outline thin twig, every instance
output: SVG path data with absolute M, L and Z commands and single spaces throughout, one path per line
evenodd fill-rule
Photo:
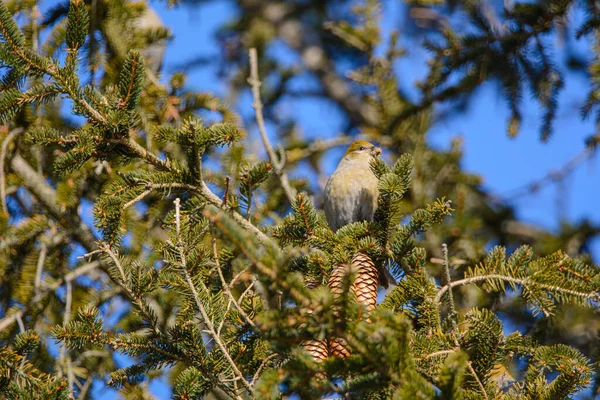
M 218 253 L 216 240 L 216 236 L 214 230 L 211 226 L 212 246 L 213 256 L 216 267 L 221 283 L 223 290 L 225 294 L 229 299 L 242 317 L 248 324 L 254 328 L 256 328 L 256 325 L 248 315 L 242 308 L 240 304 L 236 301 L 225 280 L 218 257 Z
M 19 312 L 16 316 L 17 323 L 19 327 L 20 333 L 26 332 L 25 331 L 26 329 L 22 319 L 22 315 L 20 315 Z
M 470 372 L 473 376 L 474 378 L 477 382 L 480 388 L 485 399 L 488 400 L 488 396 L 484 386 L 477 375 L 470 361 L 467 361 L 467 366 Z M 454 330 L 453 332 L 452 330 L 451 335 L 453 339 L 457 350 L 460 349 L 460 343 L 459 343 Z
M 227 316 L 231 308 L 232 303 L 233 303 L 232 299 L 229 299 L 227 306 L 220 323 L 219 322 L 219 326 L 217 328 L 217 335 L 221 335 L 221 332 L 226 320 L 227 320 Z
M 266 357 L 262 362 L 255 373 L 252 380 L 251 379 L 250 385 L 254 387 L 263 369 L 269 361 L 277 356 L 276 352 Z
M 513 201 L 524 196 L 530 195 L 537 192 L 544 186 L 553 182 L 558 182 L 564 179 L 574 171 L 579 166 L 593 157 L 596 152 L 596 147 L 593 145 L 588 145 L 568 160 L 565 164 L 558 168 L 548 172 L 543 176 L 528 183 L 502 194 L 498 193 L 494 194 L 490 194 L 490 197 L 502 199 L 505 201 Z M 597 135 L 594 139 L 596 142 L 600 140 L 600 136 Z
M 70 281 L 66 283 L 66 299 L 65 310 L 63 318 L 63 327 L 65 327 L 69 324 L 70 320 L 71 311 L 72 305 L 72 284 Z M 66 346 L 62 346 L 61 351 L 63 358 L 63 362 L 66 362 L 68 385 L 69 383 L 69 389 L 72 390 L 73 386 L 74 377 L 72 369 L 72 362 L 71 358 L 69 354 L 67 354 Z
M 7 328 L 13 323 L 26 314 L 33 305 L 37 304 L 48 294 L 62 286 L 65 282 L 69 282 L 74 280 L 78 277 L 92 271 L 100 266 L 99 261 L 94 261 L 71 271 L 60 280 L 49 286 L 44 291 L 37 294 L 25 308 L 0 320 L 0 331 L 1 331 Z
M 127 278 L 124 270 L 116 254 L 112 251 L 108 245 L 104 245 L 103 250 L 106 254 L 110 257 L 117 268 L 121 276 L 122 280 L 122 284 L 126 289 L 127 287 Z
M 488 400 L 488 396 L 484 386 L 483 384 L 476 373 L 471 363 L 471 361 L 467 361 L 467 366 L 470 372 L 473 376 L 477 382 L 483 395 L 486 400 Z
M 89 259 L 92 255 L 100 253 L 104 252 L 103 251 L 102 249 L 97 249 L 92 251 L 91 251 L 87 253 L 77 257 L 79 259 Z
M 250 291 L 257 282 L 257 281 L 255 278 L 250 284 L 239 297 L 238 302 L 239 303 L 241 304 L 244 298 Z
M 85 399 L 87 394 L 87 392 L 93 381 L 92 375 L 87 377 L 85 382 L 79 393 L 79 395 L 78 399 Z
M 491 274 L 489 275 L 485 275 L 468 278 L 453 282 L 441 288 L 438 292 L 435 298 L 435 302 L 439 303 L 444 294 L 451 288 L 487 280 L 497 279 L 521 285 L 535 284 L 539 288 L 552 291 L 556 291 L 564 294 L 586 298 L 595 301 L 600 300 L 600 293 L 589 293 L 581 292 L 533 281 L 527 277 L 522 279 L 496 274 Z
M 225 179 L 225 189 L 221 206 L 221 208 L 225 206 L 227 203 L 229 194 L 231 178 L 230 176 L 226 176 Z
M 454 300 L 451 287 L 451 281 L 449 265 L 448 256 L 448 248 L 446 243 L 442 243 L 443 261 L 443 265 L 446 283 L 448 294 L 448 298 L 449 298 L 448 302 L 450 310 L 450 316 L 453 328 L 456 329 L 456 312 Z
M 256 48 L 249 49 L 250 69 L 250 77 L 248 81 L 251 85 L 254 101 L 252 105 L 255 111 L 257 125 L 264 146 L 275 172 L 279 179 L 286 196 L 291 204 L 295 197 L 295 190 L 290 186 L 288 178 L 284 170 L 284 166 L 285 162 L 283 152 L 280 159 L 278 158 L 273 147 L 268 138 L 265 127 L 262 102 L 260 96 L 260 87 L 261 83 L 259 78 L 258 67 L 258 60 Z
M 41 281 L 42 274 L 47 252 L 47 247 L 45 243 L 42 243 L 41 246 L 40 253 L 38 257 L 38 261 L 36 267 L 36 273 L 34 287 L 34 293 L 38 295 L 40 289 Z
M 306 147 L 304 148 L 297 148 L 290 150 L 288 156 L 288 160 L 290 163 L 294 163 L 317 154 L 338 146 L 346 146 L 350 144 L 354 139 L 352 137 L 341 134 L 334 139 L 324 140 L 316 140 Z
M 8 210 L 6 198 L 6 182 L 5 171 L 4 167 L 8 146 L 13 139 L 25 129 L 22 128 L 16 128 L 11 131 L 4 140 L 1 147 L 0 152 L 0 194 L 2 209 L 1 211 L 3 211 L 8 214 Z
M 233 287 L 239 278 L 251 268 L 249 267 L 244 268 L 244 269 L 234 276 L 229 285 L 230 290 Z
M 437 351 L 420 358 L 415 358 L 416 361 L 420 361 L 423 360 L 437 356 L 442 355 L 455 353 L 458 349 L 458 348 L 454 349 L 444 350 Z
M 139 195 L 135 197 L 135 198 L 124 204 L 122 208 L 124 210 L 128 208 L 137 202 L 140 201 L 152 192 L 152 190 L 151 189 L 147 189 Z

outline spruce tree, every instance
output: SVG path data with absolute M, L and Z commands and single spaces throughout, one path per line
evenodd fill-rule
M 542 323 L 565 309 L 596 311 L 600 294 L 600 270 L 585 254 L 564 254 L 560 237 L 547 234 L 530 246 L 524 238 L 498 229 L 502 222 L 515 222 L 510 209 L 489 201 L 476 176 L 461 171 L 459 144 L 448 151 L 435 151 L 426 142 L 425 133 L 435 121 L 435 106 L 441 101 L 468 95 L 485 80 L 498 79 L 514 114 L 508 124 L 510 135 L 518 131 L 520 99 L 525 83 L 545 109 L 541 130 L 544 140 L 550 135 L 561 81 L 537 36 L 548 33 L 573 3 L 519 5 L 506 12 L 504 29 L 494 27 L 483 3 L 446 4 L 465 13 L 479 30 L 476 35 L 444 29 L 444 40 L 427 43 L 434 55 L 420 102 L 412 103 L 400 92 L 392 64 L 403 55 L 395 33 L 384 39 L 378 24 L 379 2 L 369 0 L 344 17 L 322 23 L 327 13 L 321 2 L 238 4 L 249 13 L 228 28 L 234 39 L 246 35 L 248 51 L 237 51 L 231 65 L 239 63 L 231 87 L 250 89 L 264 160 L 250 153 L 248 122 L 215 95 L 187 90 L 183 73 L 172 74 L 165 85 L 158 78 L 161 62 L 148 62 L 170 33 L 164 28 L 132 29 L 151 13 L 146 3 L 70 0 L 38 20 L 36 2 L 0 2 L 0 135 L 1 247 L 0 260 L 0 394 L 9 399 L 92 398 L 91 387 L 98 378 L 127 398 L 144 398 L 151 380 L 168 374 L 174 399 L 218 398 L 225 399 L 341 396 L 372 399 L 566 399 L 593 383 L 595 359 L 570 345 L 538 335 L 508 332 L 492 306 L 519 295 L 523 302 L 517 310 Z M 265 52 L 268 42 L 283 36 L 304 55 L 303 46 L 337 50 L 304 62 L 322 83 L 324 94 L 349 114 L 349 128 L 386 145 L 394 162 L 378 160 L 371 165 L 381 191 L 374 220 L 347 225 L 334 233 L 315 204 L 318 193 L 296 167 L 305 160 L 318 171 L 318 158 L 330 147 L 349 143 L 347 136 L 310 144 L 286 130 L 274 144 L 266 131 L 265 118 L 276 119 L 271 108 L 281 92 L 261 84 L 278 67 Z M 329 55 L 353 57 L 352 85 L 337 76 Z M 290 38 L 282 26 L 294 19 L 308 25 L 319 23 L 317 35 Z M 399 283 L 376 300 L 380 269 L 387 267 Z M 586 36 L 598 27 L 594 5 L 585 5 L 591 15 L 579 31 Z M 584 111 L 593 112 L 597 106 L 593 88 Z M 474 290 L 483 298 L 475 307 L 466 299 Z M 133 362 L 121 366 L 114 354 L 125 354 Z M 526 71 L 527 83 L 520 81 L 520 71 Z M 493 239 L 502 244 L 486 250 Z M 40 47 L 40 31 L 48 32 Z M 65 106 L 77 120 L 64 115 Z M 387 38 L 384 53 L 377 48 Z M 578 229 L 587 239 L 594 234 Z M 210 112 L 219 118 L 201 118 Z

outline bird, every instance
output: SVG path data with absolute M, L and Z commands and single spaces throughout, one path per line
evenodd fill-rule
M 351 143 L 338 165 L 326 184 L 324 196 L 324 209 L 327 222 L 329 226 L 334 232 L 346 225 L 357 222 L 366 221 L 372 221 L 377 207 L 379 194 L 378 180 L 371 168 L 371 164 L 375 157 L 381 156 L 381 149 L 369 142 L 362 140 L 358 140 Z M 388 288 L 389 284 L 395 284 L 395 280 L 387 268 L 381 267 L 379 271 L 379 282 L 383 287 Z
M 351 143 L 338 165 L 326 184 L 324 196 L 324 211 L 329 226 L 334 232 L 345 225 L 356 222 L 372 220 L 376 209 L 379 194 L 378 185 L 378 180 L 371 169 L 370 165 L 373 159 L 381 155 L 381 149 L 364 140 L 358 140 Z

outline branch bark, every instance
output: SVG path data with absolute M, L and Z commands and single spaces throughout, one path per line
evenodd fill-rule
M 252 105 L 255 111 L 257 125 L 264 146 L 275 172 L 279 179 L 286 196 L 291 204 L 294 200 L 296 194 L 294 189 L 290 186 L 289 181 L 284 169 L 285 160 L 282 153 L 282 159 L 278 158 L 271 143 L 268 138 L 264 121 L 262 102 L 260 96 L 260 87 L 261 83 L 259 78 L 257 52 L 255 48 L 249 49 L 250 68 L 251 74 L 249 80 L 252 90 L 254 101 Z

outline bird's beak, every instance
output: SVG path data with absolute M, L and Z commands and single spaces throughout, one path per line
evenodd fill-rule
M 371 151 L 371 155 L 374 156 L 381 156 L 382 152 L 381 149 L 376 147 L 377 148 L 375 148 Z

